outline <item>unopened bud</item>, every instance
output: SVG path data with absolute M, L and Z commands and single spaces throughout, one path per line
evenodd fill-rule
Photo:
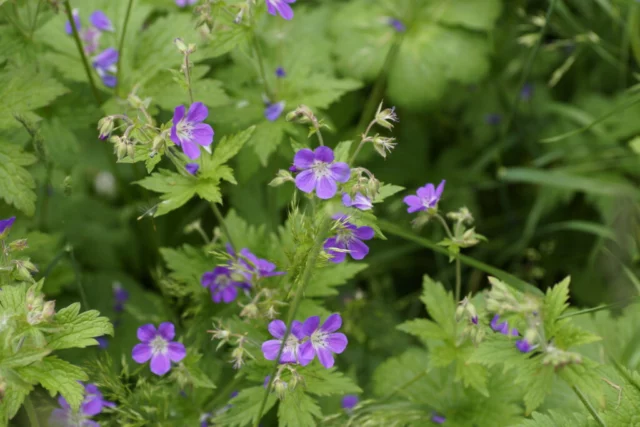
M 10 250 L 15 251 L 21 251 L 27 248 L 28 247 L 27 240 L 25 239 L 19 239 L 10 243 L 9 246 Z
M 258 318 L 259 314 L 259 310 L 256 304 L 250 303 L 243 308 L 240 314 L 241 317 L 246 317 L 250 319 L 253 319 Z
M 373 200 L 378 195 L 380 187 L 380 181 L 373 177 L 372 176 L 369 180 L 367 185 L 368 189 L 368 194 L 372 196 L 371 197 Z
M 280 186 L 284 183 L 289 181 L 293 182 L 295 181 L 290 171 L 283 170 L 282 169 L 278 171 L 276 178 L 275 178 L 267 185 L 274 187 Z
M 133 160 L 135 157 L 135 145 L 132 143 L 128 144 L 127 143 L 126 149 L 127 147 L 127 155 Z
M 98 125 L 99 135 L 100 140 L 106 140 L 110 135 L 113 130 L 114 126 L 114 121 L 111 116 L 107 116 L 99 121 Z
M 297 108 L 286 115 L 286 121 L 294 121 L 301 124 L 307 124 L 316 121 L 315 116 L 310 108 L 304 105 L 297 106 Z
M 395 112 L 395 107 L 389 108 L 382 110 L 383 103 L 381 102 L 376 113 L 375 120 L 377 124 L 386 128 L 390 130 L 395 126 L 390 122 L 398 122 L 398 118 Z
M 279 378 L 274 379 L 273 387 L 274 389 L 278 398 L 281 400 L 285 397 L 288 386 L 288 384 L 284 381 Z
M 55 313 L 55 301 L 47 301 L 44 305 L 42 309 L 42 315 L 45 321 L 46 320 L 50 320 L 53 316 Z
M 174 43 L 180 52 L 185 53 L 187 53 L 188 49 L 187 45 L 185 44 L 183 40 L 179 38 L 175 38 L 174 41 Z

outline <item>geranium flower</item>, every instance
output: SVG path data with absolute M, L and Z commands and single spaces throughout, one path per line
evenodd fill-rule
M 58 398 L 59 408 L 52 411 L 49 421 L 52 425 L 62 426 L 93 427 L 100 427 L 99 423 L 90 419 L 92 417 L 101 413 L 104 407 L 115 407 L 114 403 L 104 399 L 102 394 L 94 384 L 84 384 L 85 392 L 85 397 L 78 411 L 74 412 L 64 397 L 60 395 Z
M 219 302 L 229 303 L 235 300 L 238 294 L 238 287 L 243 287 L 242 283 L 235 281 L 232 277 L 232 271 L 229 267 L 221 266 L 216 266 L 213 271 L 204 273 L 201 278 L 201 285 L 209 289 L 211 293 L 212 299 L 215 303 L 221 303 Z
M 268 13 L 275 16 L 278 14 L 286 20 L 292 19 L 294 15 L 292 8 L 288 5 L 293 3 L 297 0 L 266 0 L 267 9 Z
M 324 244 L 324 249 L 328 254 L 332 256 L 331 261 L 335 263 L 340 263 L 344 261 L 348 252 L 354 260 L 362 260 L 368 253 L 370 248 L 361 240 L 369 240 L 373 238 L 375 234 L 374 230 L 370 227 L 366 226 L 358 227 L 353 224 L 346 221 L 347 216 L 337 215 L 332 218 L 339 221 L 339 223 L 336 235 L 327 239 Z
M 73 9 L 72 12 L 73 22 L 74 20 L 75 26 L 77 31 L 80 31 L 81 27 L 81 22 L 78 9 Z M 73 29 L 72 25 L 70 21 L 65 22 L 65 30 L 66 34 L 70 35 L 73 34 Z
M 417 195 L 411 195 L 404 198 L 404 202 L 408 205 L 407 213 L 413 213 L 417 211 L 424 211 L 436 207 L 444 190 L 445 180 L 442 180 L 438 187 L 434 189 L 434 185 L 430 183 L 422 187 L 417 190 Z
M 359 403 L 359 398 L 355 395 L 345 395 L 342 400 L 341 404 L 342 408 L 349 412 Z
M 110 20 L 102 10 L 96 10 L 90 15 L 89 20 L 92 25 L 97 29 L 101 31 L 111 32 L 115 31 Z
M 179 7 L 183 8 L 187 6 L 187 5 L 191 5 L 195 4 L 198 0 L 175 0 L 176 5 Z
M 321 199 L 330 199 L 337 193 L 337 183 L 344 183 L 348 181 L 350 176 L 350 169 L 347 163 L 341 162 L 334 163 L 334 154 L 331 148 L 324 146 L 320 146 L 313 151 L 307 148 L 302 149 L 297 152 L 294 157 L 294 165 L 296 169 L 301 171 L 295 178 L 296 187 L 306 193 L 311 193 L 315 188 L 317 196 Z
M 16 219 L 16 218 L 17 217 L 13 216 L 9 218 L 8 219 L 0 220 L 0 236 L 2 236 L 10 230 Z
M 342 333 L 334 333 L 341 327 L 342 319 L 339 314 L 335 313 L 329 316 L 320 327 L 320 316 L 311 316 L 303 323 L 302 328 L 303 336 L 308 336 L 309 340 L 303 343 L 300 347 L 299 351 L 300 355 L 299 357 L 301 364 L 308 364 L 317 355 L 320 362 L 327 369 L 332 367 L 335 363 L 333 353 L 341 354 L 344 351 L 348 343 L 347 337 Z
M 117 50 L 111 47 L 104 50 L 93 58 L 93 66 L 105 85 L 109 87 L 115 87 L 116 83 L 116 78 L 115 74 L 117 70 L 116 66 L 118 61 L 119 54 Z
M 182 147 L 184 153 L 191 159 L 197 159 L 200 155 L 199 145 L 210 153 L 210 145 L 213 143 L 214 131 L 210 125 L 202 123 L 208 116 L 208 109 L 202 102 L 195 102 L 190 107 L 185 116 L 185 107 L 181 105 L 175 108 L 170 136 L 172 141 L 177 145 Z
M 312 359 L 307 360 L 299 360 L 299 355 L 300 345 L 305 335 L 302 330 L 302 323 L 298 321 L 293 321 L 291 327 L 291 332 L 287 338 L 280 359 L 280 363 L 294 363 L 298 362 L 303 365 L 308 364 Z M 281 320 L 272 320 L 268 326 L 268 330 L 275 339 L 266 341 L 262 345 L 262 352 L 266 360 L 275 360 L 278 354 L 284 336 L 287 328 L 285 323 Z M 268 383 L 267 378 L 264 382 Z
M 372 209 L 373 205 L 370 199 L 359 192 L 352 198 L 348 193 L 344 193 L 342 197 L 342 201 L 345 207 L 352 207 L 356 208 L 360 210 L 368 210 Z
M 166 374 L 171 368 L 171 362 L 180 362 L 186 355 L 186 349 L 182 343 L 172 341 L 175 336 L 175 326 L 170 322 L 164 322 L 159 325 L 157 330 L 153 324 L 147 324 L 137 329 L 137 336 L 141 343 L 134 346 L 132 353 L 133 360 L 141 364 L 151 360 L 150 366 L 151 372 L 159 376 Z
M 264 115 L 266 119 L 270 121 L 274 121 L 278 119 L 282 113 L 285 107 L 285 103 L 282 101 L 275 103 L 268 103 L 264 111 Z

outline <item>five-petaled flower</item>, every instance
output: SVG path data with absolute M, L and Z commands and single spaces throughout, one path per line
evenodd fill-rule
M 347 337 L 342 333 L 335 333 L 342 326 L 342 319 L 339 314 L 335 313 L 329 316 L 320 327 L 320 316 L 311 316 L 302 324 L 302 333 L 310 338 L 300 346 L 300 362 L 302 365 L 309 364 L 317 354 L 320 363 L 327 369 L 331 368 L 335 364 L 333 353 L 341 354 L 344 351 L 348 343 Z
M 88 427 L 100 427 L 99 423 L 90 419 L 92 417 L 101 413 L 104 407 L 115 407 L 114 403 L 104 399 L 102 394 L 95 384 L 90 384 L 84 385 L 85 391 L 85 397 L 78 411 L 74 412 L 64 397 L 60 396 L 58 398 L 59 408 L 53 410 L 50 417 L 49 422 L 52 425 L 65 427 L 69 426 Z
M 336 235 L 327 239 L 324 244 L 324 249 L 328 254 L 332 256 L 331 261 L 335 263 L 340 263 L 344 261 L 348 252 L 354 260 L 361 260 L 369 253 L 369 247 L 362 241 L 372 239 L 375 233 L 372 227 L 365 226 L 359 227 L 347 221 L 347 217 L 343 215 L 337 215 L 332 218 L 338 221 L 336 228 Z
M 345 395 L 342 400 L 341 404 L 342 408 L 349 412 L 359 403 L 359 398 L 355 395 Z
M 352 207 L 356 208 L 360 210 L 368 210 L 372 209 L 373 205 L 371 199 L 363 195 L 358 191 L 353 198 L 347 193 L 343 193 L 342 200 L 344 206 L 348 207 Z
M 195 102 L 190 107 L 185 116 L 185 107 L 181 105 L 175 108 L 173 119 L 173 124 L 170 135 L 171 139 L 176 145 L 181 146 L 186 156 L 192 159 L 197 159 L 200 155 L 199 145 L 210 153 L 210 145 L 213 143 L 214 131 L 210 125 L 202 123 L 208 116 L 208 109 L 202 102 Z
M 90 16 L 89 20 L 94 27 L 99 30 L 105 32 L 113 32 L 114 30 L 113 26 L 110 20 L 103 11 L 99 10 L 95 10 Z
M 141 343 L 133 347 L 132 354 L 132 359 L 138 363 L 145 363 L 151 359 L 150 368 L 152 373 L 161 376 L 167 373 L 171 368 L 171 362 L 180 362 L 186 355 L 186 350 L 183 344 L 178 342 L 172 341 L 175 336 L 175 326 L 170 322 L 164 322 L 159 325 L 157 330 L 153 324 L 147 324 L 140 327 L 137 332 L 137 336 Z
M 294 363 L 298 362 L 302 365 L 308 364 L 313 358 L 307 360 L 300 358 L 300 349 L 301 343 L 305 336 L 303 332 L 303 324 L 298 321 L 293 321 L 291 327 L 291 332 L 287 338 L 280 358 L 280 363 Z M 268 330 L 275 339 L 266 341 L 262 345 L 262 352 L 266 360 L 276 360 L 287 328 L 285 323 L 281 320 L 272 320 L 268 326 Z M 264 381 L 268 383 L 267 379 Z
M 109 87 L 114 87 L 116 84 L 116 78 L 115 74 L 117 70 L 116 66 L 118 61 L 119 54 L 117 50 L 111 47 L 104 50 L 93 58 L 93 66 L 105 85 Z
M 212 300 L 216 303 L 221 303 L 219 302 L 229 303 L 235 300 L 238 294 L 238 287 L 244 287 L 243 283 L 235 281 L 232 277 L 232 269 L 226 266 L 216 266 L 213 271 L 207 272 L 204 273 L 201 278 L 201 285 L 211 291 Z
M 10 229 L 14 223 L 17 217 L 13 216 L 12 217 L 2 220 L 0 220 L 0 237 L 3 237 Z
M 442 180 L 436 189 L 433 184 L 429 183 L 423 187 L 420 187 L 417 191 L 417 195 L 412 195 L 404 197 L 404 201 L 408 206 L 407 213 L 413 213 L 419 211 L 425 211 L 436 207 L 444 190 L 445 180 Z
M 301 171 L 295 178 L 296 187 L 306 193 L 311 193 L 315 188 L 317 196 L 321 199 L 329 199 L 335 196 L 337 189 L 337 183 L 344 183 L 348 181 L 350 176 L 350 169 L 347 163 L 341 162 L 334 162 L 334 154 L 331 148 L 324 146 L 320 146 L 313 151 L 307 148 L 302 149 L 297 152 L 294 157 L 294 165 L 296 169 Z
M 267 9 L 268 13 L 275 16 L 278 14 L 284 19 L 289 20 L 293 18 L 294 14 L 292 8 L 288 5 L 295 2 L 296 0 L 266 0 Z

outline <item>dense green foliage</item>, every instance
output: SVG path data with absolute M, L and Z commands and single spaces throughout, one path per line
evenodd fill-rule
M 315 426 L 608 426 L 640 426 L 640 314 L 639 191 L 640 175 L 640 3 L 634 0 L 297 0 L 292 20 L 268 13 L 270 0 L 199 0 L 192 6 L 185 0 L 0 0 L 0 219 L 17 218 L 6 230 L 0 221 L 0 425 L 46 425 L 58 406 L 80 418 L 93 392 L 83 384 L 95 384 L 109 405 L 87 416 L 105 426 Z M 300 177 L 319 166 L 300 167 L 299 156 L 324 144 L 348 170 L 335 191 L 303 191 Z M 347 348 L 334 352 L 335 366 L 319 356 L 307 365 L 302 348 L 324 338 L 317 328 L 300 338 L 296 324 L 317 315 L 321 322 L 338 312 Z M 160 375 L 153 359 L 138 364 L 135 347 L 174 341 L 187 349 Z M 426 184 L 447 180 L 441 197 L 413 214 L 404 199 Z M 218 267 L 228 268 L 234 294 L 222 302 L 205 280 Z M 178 138 L 192 138 L 196 121 L 210 125 L 215 133 L 210 148 L 199 142 L 197 159 Z M 285 346 L 270 358 L 262 343 L 274 339 L 301 344 L 294 363 L 278 363 Z M 337 245 L 356 229 L 376 236 L 359 237 L 370 248 L 366 256 Z M 175 324 L 175 337 L 146 339 L 138 328 L 167 322 Z M 341 194 L 368 196 L 372 210 L 345 205 Z M 206 105 L 209 113 L 191 123 L 176 111 Z M 99 29 L 92 12 L 102 10 L 114 28 Z M 100 51 L 117 49 L 118 59 L 102 68 Z M 274 335 L 273 319 L 284 321 L 284 337 Z M 359 403 L 346 408 L 340 404 L 345 396 L 358 395 Z M 267 259 L 281 275 L 257 268 Z

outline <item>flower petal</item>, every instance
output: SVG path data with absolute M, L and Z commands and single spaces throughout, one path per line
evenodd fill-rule
M 435 195 L 434 193 L 435 198 L 439 199 L 441 196 L 443 192 L 446 181 L 447 180 L 442 180 L 441 182 L 435 190 Z
M 93 397 L 85 398 L 81 406 L 81 413 L 88 416 L 94 416 L 98 414 L 102 411 L 102 401 L 101 396 L 94 396 Z
M 343 352 L 347 346 L 348 342 L 346 335 L 342 333 L 335 333 L 328 335 L 325 339 L 325 344 L 327 345 L 328 349 L 335 353 L 339 354 Z
M 331 171 L 331 175 L 336 182 L 344 183 L 348 181 L 350 177 L 350 169 L 347 163 L 341 162 L 337 162 L 329 166 L 329 170 Z
M 169 342 L 167 350 L 167 354 L 170 360 L 174 362 L 179 362 L 184 359 L 186 355 L 186 351 L 185 347 L 182 343 L 178 342 Z
M 165 340 L 170 341 L 175 337 L 175 327 L 173 323 L 169 322 L 164 322 L 160 324 L 158 328 L 158 332 Z
M 417 196 L 424 200 L 429 200 L 433 198 L 435 190 L 433 184 L 429 183 L 423 187 L 420 187 L 417 191 Z
M 185 114 L 185 108 L 182 104 L 174 109 L 173 122 L 174 125 L 177 125 L 183 118 Z
M 320 323 L 320 317 L 318 316 L 311 316 L 305 320 L 302 326 L 302 331 L 305 337 L 306 336 L 310 336 L 317 330 Z
M 335 361 L 333 355 L 330 350 L 327 349 L 323 347 L 319 347 L 315 349 L 317 354 L 320 362 L 324 367 L 328 369 L 334 366 Z
M 306 341 L 299 347 L 298 356 L 298 362 L 303 366 L 308 365 L 315 357 L 315 350 L 312 345 L 311 341 Z
M 261 348 L 265 359 L 270 360 L 275 360 L 278 354 L 281 343 L 281 340 L 268 340 L 263 343 Z
M 291 334 L 293 334 L 297 339 L 301 340 L 306 337 L 303 330 L 303 326 L 302 322 L 295 320 L 292 323 L 291 330 Z
M 93 26 L 102 31 L 112 31 L 114 30 L 111 22 L 104 12 L 100 10 L 96 10 L 90 15 L 89 20 Z
M 186 156 L 193 160 L 197 159 L 200 155 L 200 150 L 197 144 L 191 141 L 184 140 L 183 142 L 182 140 L 182 149 Z
M 346 249 L 346 245 L 342 242 L 338 242 L 336 237 L 331 237 L 325 241 L 323 248 L 327 253 L 333 257 L 329 261 L 336 263 L 340 263 L 344 261 L 346 256 L 346 252 L 340 252 L 333 249 Z
M 375 234 L 375 233 L 374 229 L 368 226 L 363 226 L 361 227 L 357 227 L 354 232 L 354 236 L 362 240 L 369 240 L 373 238 Z
M 360 240 L 356 238 L 352 238 L 347 244 L 347 248 L 352 258 L 356 260 L 360 260 L 366 257 L 369 252 L 369 247 Z
M 281 320 L 276 319 L 276 320 L 271 321 L 268 326 L 268 329 L 272 336 L 276 338 L 282 339 L 284 336 L 286 332 L 286 324 Z
M 313 151 L 307 148 L 304 148 L 297 151 L 295 155 L 293 160 L 294 166 L 298 169 L 306 169 L 310 168 L 313 164 L 315 157 Z
M 237 287 L 231 284 L 227 286 L 221 291 L 222 295 L 222 298 L 223 302 L 228 304 L 229 303 L 233 301 L 237 298 Z
M 319 198 L 324 200 L 331 199 L 336 194 L 337 190 L 337 186 L 336 182 L 332 177 L 326 176 L 322 176 L 317 180 L 316 187 L 316 193 Z
M 181 144 L 181 141 L 177 134 L 177 127 L 178 126 L 174 125 L 171 127 L 170 134 L 170 139 L 178 146 L 182 145 Z
M 190 107 L 187 114 L 187 121 L 193 123 L 199 123 L 206 119 L 208 115 L 208 109 L 203 103 L 199 102 L 194 102 Z
M 286 20 L 290 20 L 293 18 L 294 14 L 292 8 L 286 3 L 277 3 L 276 6 L 277 9 L 282 18 Z
M 342 200 L 343 205 L 347 207 L 351 207 L 352 205 L 352 200 L 349 194 L 347 193 L 343 193 L 342 197 L 341 201 Z
M 323 332 L 334 332 L 340 328 L 342 324 L 342 319 L 339 313 L 333 313 L 327 318 L 320 329 Z
M 155 338 L 157 332 L 155 326 L 152 324 L 147 324 L 138 328 L 137 333 L 137 337 L 140 341 L 145 342 L 149 341 Z
M 204 146 L 208 146 L 212 144 L 214 135 L 214 129 L 209 125 L 204 123 L 200 123 L 195 125 L 192 132 L 192 141 L 199 145 Z
M 314 151 L 315 159 L 326 163 L 332 163 L 334 160 L 334 154 L 332 149 L 326 146 L 318 146 Z
M 132 352 L 132 359 L 138 363 L 142 364 L 147 362 L 151 358 L 152 354 L 152 350 L 151 346 L 145 343 L 141 343 L 134 346 Z
M 297 175 L 295 179 L 296 187 L 300 190 L 306 193 L 311 193 L 316 186 L 317 182 L 317 179 L 312 169 L 307 169 Z
M 409 195 L 411 196 L 407 196 L 403 199 L 404 203 L 408 205 L 408 210 L 407 208 L 408 213 L 412 213 L 420 210 L 424 210 L 425 209 L 422 203 L 420 198 L 414 195 Z
M 171 367 L 171 363 L 169 357 L 165 354 L 158 353 L 152 356 L 150 366 L 151 372 L 159 376 L 161 376 L 165 374 L 169 371 Z

